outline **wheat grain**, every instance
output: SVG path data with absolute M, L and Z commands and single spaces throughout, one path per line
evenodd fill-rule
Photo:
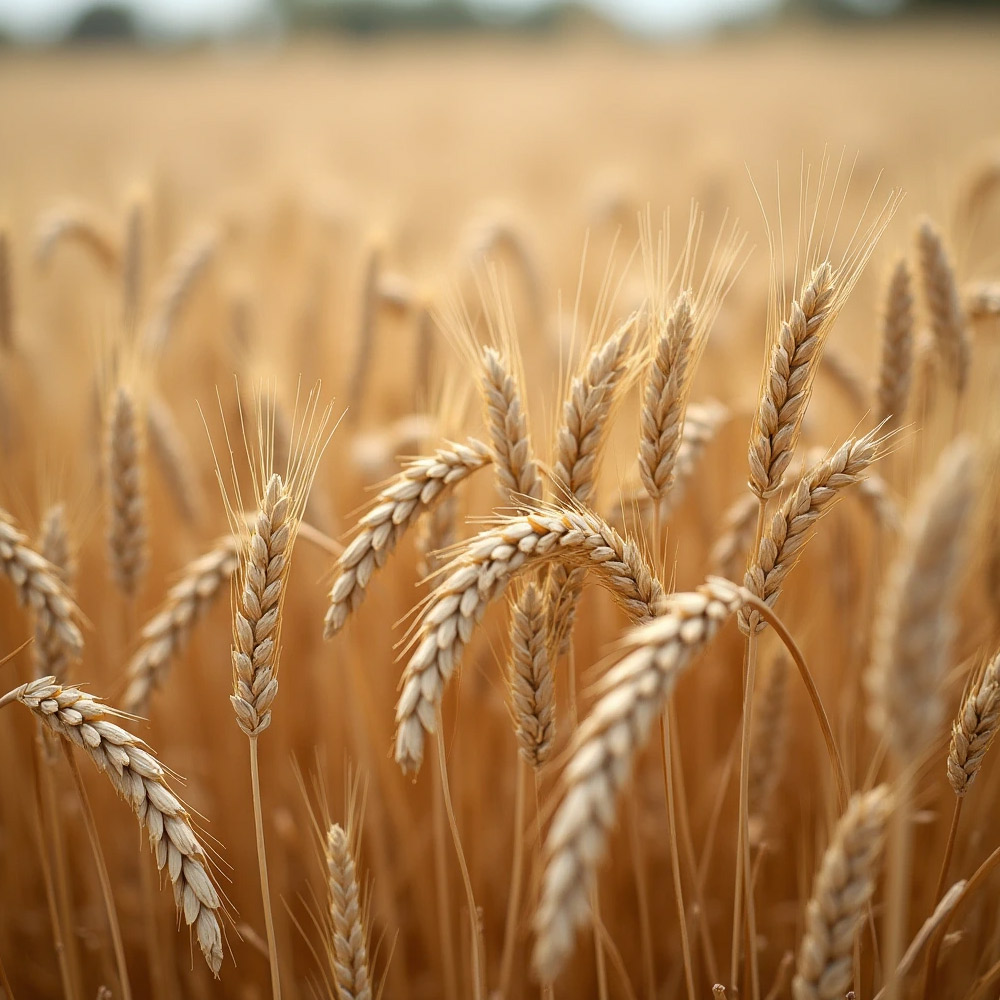
M 878 409 L 877 418 L 889 430 L 897 428 L 905 415 L 912 380 L 913 358 L 913 304 L 910 273 L 905 259 L 900 259 L 895 265 L 887 288 L 882 326 L 882 350 L 877 389 Z
M 153 618 L 141 630 L 142 643 L 130 660 L 127 670 L 128 685 L 123 700 L 123 708 L 131 714 L 146 715 L 153 690 L 162 685 L 173 661 L 183 649 L 195 625 L 207 612 L 233 576 L 238 564 L 238 540 L 229 534 L 222 539 L 208 552 L 186 566 L 176 584 L 169 590 L 165 601 Z
M 97 699 L 74 687 L 62 687 L 51 677 L 40 678 L 18 688 L 11 696 L 32 711 L 52 731 L 83 750 L 108 777 L 119 794 L 129 803 L 145 830 L 159 871 L 167 870 L 178 911 L 187 926 L 193 927 L 200 947 L 210 968 L 217 975 L 223 959 L 222 938 L 219 918 L 222 908 L 219 893 L 214 885 L 207 856 L 195 834 L 189 813 L 167 785 L 166 771 L 140 740 L 112 721 L 118 714 Z
M 142 448 L 135 399 L 130 389 L 120 384 L 113 394 L 108 418 L 107 437 L 107 467 L 106 480 L 109 496 L 108 554 L 113 577 L 123 594 L 130 599 L 136 596 L 146 566 L 147 552 L 146 506 L 143 488 Z
M 334 823 L 329 828 L 326 844 L 326 858 L 328 873 L 330 914 L 333 926 L 334 970 L 337 993 L 340 1000 L 371 1000 L 373 994 L 370 983 L 366 937 L 362 912 L 361 895 L 356 873 L 356 866 L 348 836 L 339 824 Z
M 425 733 L 435 732 L 437 709 L 464 648 L 488 606 L 520 572 L 554 560 L 592 569 L 633 621 L 655 617 L 662 598 L 662 588 L 634 545 L 622 538 L 596 514 L 585 509 L 539 509 L 531 514 L 500 519 L 497 526 L 481 533 L 463 544 L 450 564 L 451 571 L 430 595 L 410 643 L 414 648 L 401 680 L 401 691 L 396 708 L 396 761 L 405 772 L 418 770 L 422 761 Z
M 541 896 L 534 922 L 536 937 L 533 965 L 544 982 L 555 979 L 571 953 L 575 929 L 585 920 L 589 909 L 590 889 L 615 819 L 615 804 L 629 777 L 634 761 L 681 674 L 746 598 L 744 590 L 726 581 L 710 579 L 695 591 L 668 596 L 660 618 L 627 633 L 628 654 L 602 678 L 598 691 L 601 696 L 574 735 L 572 755 L 561 778 L 562 796 L 547 835 Z
M 357 535 L 338 560 L 335 579 L 330 592 L 330 605 L 325 616 L 324 636 L 329 640 L 342 628 L 349 615 L 361 605 L 374 571 L 383 566 L 404 533 L 425 511 L 446 498 L 458 483 L 491 461 L 491 450 L 481 442 L 471 438 L 466 443 L 446 445 L 427 457 L 411 460 L 386 486 L 376 498 L 371 509 L 359 519 Z
M 554 683 L 548 646 L 545 610 L 540 589 L 533 583 L 528 583 L 511 603 L 510 660 L 508 675 L 519 754 L 533 769 L 538 770 L 550 756 L 555 733 Z
M 804 547 L 812 536 L 819 519 L 838 497 L 840 491 L 858 482 L 865 471 L 878 457 L 882 440 L 876 437 L 878 429 L 861 438 L 848 440 L 831 456 L 809 469 L 776 512 L 763 534 L 754 559 L 746 572 L 744 586 L 771 607 L 775 604 L 785 579 L 797 562 Z M 739 615 L 740 627 L 745 633 L 762 631 L 765 624 L 756 610 L 742 610 Z
M 870 719 L 872 726 L 885 737 L 900 761 L 914 761 L 938 727 L 943 713 L 941 691 L 944 674 L 949 665 L 951 644 L 957 627 L 952 606 L 960 582 L 964 528 L 971 512 L 974 497 L 973 452 L 968 443 L 959 439 L 944 452 L 905 521 L 901 547 L 884 584 L 873 637 L 872 659 L 865 678 L 871 696 Z
M 885 836 L 885 829 L 891 808 L 891 799 L 887 786 L 882 785 L 864 794 L 854 794 L 837 825 L 816 876 L 811 897 L 806 910 L 806 932 L 801 944 L 792 989 L 794 1000 L 842 1000 L 851 984 L 855 940 L 875 891 L 879 863 Z
M 969 693 L 953 725 L 947 764 L 948 779 L 956 795 L 961 798 L 965 795 L 982 766 L 984 758 L 1000 728 L 1000 652 L 993 657 L 975 686 Z
M 966 322 L 951 262 L 940 235 L 927 217 L 920 221 L 917 233 L 917 244 L 923 290 L 935 344 L 955 391 L 961 394 L 966 389 L 971 361 L 971 350 Z
M 0 568 L 15 587 L 19 603 L 29 608 L 35 617 L 37 625 L 44 633 L 56 635 L 69 656 L 75 659 L 82 655 L 83 637 L 78 624 L 82 616 L 60 577 L 59 570 L 29 546 L 26 537 L 18 528 L 12 517 L 4 510 L 0 509 Z

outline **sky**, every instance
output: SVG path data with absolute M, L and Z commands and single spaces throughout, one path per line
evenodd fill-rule
M 777 0 L 583 0 L 627 30 L 665 34 L 701 30 L 721 21 L 750 16 L 775 6 Z M 118 0 L 123 5 L 132 9 L 150 29 L 171 32 L 224 32 L 267 8 L 267 0 Z M 82 10 L 90 6 L 89 0 L 0 0 L 0 28 L 15 35 L 42 39 L 55 35 Z M 545 0 L 468 0 L 474 5 L 490 10 L 513 11 L 534 9 L 545 4 Z

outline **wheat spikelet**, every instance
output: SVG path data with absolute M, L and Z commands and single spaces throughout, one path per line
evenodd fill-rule
M 38 544 L 39 553 L 51 566 L 54 574 L 70 592 L 75 572 L 65 512 L 63 504 L 53 504 L 43 518 Z M 73 657 L 57 630 L 43 626 L 41 620 L 36 620 L 33 652 L 36 676 L 54 676 L 58 684 L 65 680 L 69 665 Z
M 140 740 L 111 721 L 118 715 L 97 699 L 76 688 L 62 686 L 49 676 L 24 684 L 2 700 L 18 700 L 44 722 L 47 728 L 83 750 L 108 777 L 118 792 L 129 803 L 146 832 L 159 871 L 167 870 L 179 914 L 194 931 L 209 968 L 217 975 L 223 959 L 222 938 L 219 917 L 223 906 L 212 879 L 208 859 L 193 829 L 190 815 L 166 783 L 166 771 Z
M 977 320 L 1000 317 L 1000 281 L 983 281 L 971 285 L 964 290 L 964 309 L 966 314 L 970 319 Z
M 330 915 L 333 927 L 333 963 L 337 993 L 340 1000 L 371 1000 L 372 996 L 361 896 L 351 845 L 347 834 L 339 824 L 334 823 L 329 827 L 325 852 L 328 871 Z
M 35 254 L 38 264 L 43 267 L 48 264 L 58 245 L 62 243 L 75 242 L 86 248 L 107 272 L 116 273 L 120 265 L 120 251 L 117 240 L 107 225 L 97 218 L 83 206 L 68 206 L 50 212 L 40 222 L 37 230 Z
M 661 617 L 628 633 L 626 643 L 630 652 L 600 680 L 599 699 L 574 736 L 572 755 L 561 778 L 562 796 L 547 835 L 541 896 L 534 922 L 536 937 L 534 965 L 543 982 L 555 979 L 572 951 L 575 929 L 586 919 L 589 908 L 589 891 L 615 819 L 615 804 L 631 773 L 633 762 L 670 695 L 679 676 L 747 597 L 742 589 L 726 581 L 711 579 L 695 591 L 668 596 Z
M 497 525 L 464 543 L 450 564 L 451 571 L 430 595 L 409 645 L 415 647 L 401 679 L 401 691 L 396 708 L 396 761 L 405 772 L 418 771 L 423 757 L 424 733 L 435 731 L 437 709 L 443 696 L 444 688 L 459 663 L 463 649 L 488 606 L 518 573 L 556 559 L 594 572 L 633 620 L 643 620 L 656 615 L 662 596 L 662 588 L 632 543 L 623 539 L 596 514 L 586 509 L 540 509 L 530 514 L 500 519 Z
M 723 528 L 712 547 L 709 557 L 709 564 L 714 574 L 729 579 L 736 577 L 746 564 L 748 551 L 753 543 L 759 505 L 757 497 L 752 494 L 741 494 L 727 509 L 723 516 Z
M 13 584 L 16 590 L 19 603 L 31 609 L 38 627 L 45 633 L 55 635 L 68 655 L 75 659 L 82 655 L 83 637 L 78 624 L 81 614 L 61 579 L 59 570 L 29 546 L 26 537 L 18 528 L 12 517 L 0 508 L 0 568 Z
M 792 303 L 788 317 L 781 325 L 773 345 L 750 436 L 749 458 L 751 490 L 760 498 L 771 497 L 780 487 L 782 478 L 795 446 L 826 336 L 837 312 L 842 296 L 838 296 L 834 269 L 829 262 L 823 262 L 813 273 L 809 281 L 802 289 L 801 300 Z
M 934 734 L 943 713 L 941 690 L 956 626 L 952 604 L 961 581 L 963 529 L 971 514 L 974 496 L 973 451 L 966 441 L 958 440 L 943 453 L 905 522 L 901 546 L 884 585 L 873 638 L 872 659 L 865 678 L 872 700 L 869 722 L 884 735 L 900 761 L 914 761 Z
M 758 844 L 763 837 L 769 806 L 781 777 L 787 724 L 787 692 L 788 662 L 782 655 L 774 659 L 753 695 L 753 702 L 748 779 L 748 804 L 751 841 Z
M 950 260 L 940 235 L 929 219 L 924 218 L 918 227 L 917 244 L 923 290 L 936 349 L 943 361 L 955 392 L 962 393 L 966 387 L 971 363 L 971 351 L 966 321 L 962 309 L 958 288 Z
M 998 652 L 987 666 L 975 687 L 967 696 L 953 726 L 947 765 L 948 778 L 955 793 L 960 798 L 965 795 L 982 766 L 984 758 L 1000 727 L 1000 654 Z
M 882 325 L 882 348 L 877 390 L 878 408 L 877 418 L 889 430 L 897 428 L 905 415 L 912 377 L 914 337 L 913 330 L 913 302 L 909 269 L 905 259 L 900 259 L 895 265 L 887 288 Z
M 238 541 L 233 535 L 225 537 L 208 552 L 185 567 L 178 582 L 171 588 L 161 608 L 141 630 L 142 644 L 131 658 L 127 670 L 128 685 L 123 700 L 123 707 L 129 714 L 146 715 L 152 691 L 162 684 L 173 660 L 181 652 L 198 620 L 205 614 L 232 578 L 238 564 Z
M 844 814 L 838 822 L 815 878 L 812 895 L 806 909 L 806 931 L 801 944 L 792 989 L 794 1000 L 841 1000 L 852 983 L 854 943 L 875 890 L 886 825 L 891 809 L 891 799 L 887 786 L 882 785 L 869 792 L 852 796 Z
M 169 407 L 159 395 L 151 394 L 146 405 L 146 430 L 150 448 L 160 468 L 165 483 L 179 513 L 188 523 L 199 523 L 203 512 L 203 500 L 201 488 L 195 473 L 196 466 L 184 437 L 180 430 Z
M 554 683 L 547 639 L 545 610 L 540 589 L 530 582 L 511 603 L 511 648 L 508 675 L 516 734 L 520 755 L 536 771 L 550 756 L 555 732 Z
M 108 545 L 109 561 L 115 582 L 126 597 L 136 597 L 142 575 L 146 567 L 147 547 L 146 509 L 143 487 L 142 448 L 135 399 L 130 389 L 120 384 L 113 393 L 108 417 L 107 436 L 107 463 L 106 482 L 109 493 L 109 508 Z
M 744 587 L 771 607 L 776 603 L 783 582 L 798 560 L 804 547 L 812 536 L 819 519 L 837 498 L 840 491 L 858 482 L 867 468 L 878 458 L 881 439 L 876 438 L 876 430 L 861 438 L 848 440 L 831 456 L 809 469 L 773 516 L 762 537 L 757 552 L 746 573 Z M 741 630 L 746 633 L 762 631 L 765 625 L 758 612 L 744 609 L 739 616 Z
M 680 445 L 688 393 L 697 356 L 695 338 L 696 328 L 693 299 L 690 291 L 684 291 L 678 297 L 662 332 L 657 339 L 646 379 L 640 416 L 639 475 L 649 497 L 657 502 L 669 491 L 674 479 L 674 463 Z
M 209 231 L 197 234 L 175 254 L 168 263 L 166 273 L 159 286 L 153 312 L 143 334 L 144 343 L 148 350 L 155 355 L 163 350 L 193 290 L 208 268 L 216 252 L 217 238 L 214 232 Z
M 0 350 L 10 352 L 14 345 L 14 325 L 11 262 L 9 237 L 6 227 L 0 225 Z
M 515 497 L 525 497 L 537 500 L 542 497 L 542 486 L 536 463 L 532 455 L 530 438 L 523 406 L 520 380 L 496 348 L 488 347 L 483 349 L 483 369 L 480 383 L 496 473 L 498 489 L 505 502 L 514 502 Z
M 446 498 L 458 483 L 491 461 L 491 450 L 481 442 L 470 438 L 465 444 L 447 444 L 429 456 L 412 460 L 391 480 L 376 498 L 371 509 L 359 521 L 357 535 L 338 560 L 335 579 L 330 592 L 330 605 L 325 616 L 324 636 L 329 640 L 342 628 L 350 613 L 360 606 L 374 571 L 383 566 L 403 534 L 425 511 Z

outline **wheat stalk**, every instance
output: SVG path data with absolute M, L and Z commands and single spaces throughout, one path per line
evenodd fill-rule
M 662 597 L 662 588 L 632 543 L 623 539 L 592 510 L 555 508 L 502 519 L 494 526 L 464 543 L 449 565 L 451 570 L 428 599 L 410 644 L 416 646 L 404 671 L 396 711 L 396 760 L 405 773 L 418 770 L 422 761 L 425 734 L 436 730 L 436 714 L 446 685 L 459 662 L 463 649 L 488 606 L 518 573 L 552 560 L 592 569 L 633 621 L 655 617 Z
M 519 754 L 536 772 L 550 756 L 555 733 L 554 684 L 546 624 L 545 609 L 540 588 L 529 582 L 511 603 L 510 652 L 508 677 Z
M 952 265 L 940 235 L 928 217 L 920 221 L 917 233 L 917 245 L 923 289 L 935 344 L 957 394 L 964 392 L 968 379 L 971 362 L 971 351 L 967 326 Z
M 120 714 L 78 688 L 61 686 L 51 677 L 43 677 L 20 686 L 0 700 L 0 704 L 15 700 L 26 706 L 52 731 L 83 750 L 108 777 L 118 793 L 129 803 L 145 830 L 159 871 L 166 870 L 172 885 L 179 915 L 189 927 L 193 927 L 200 947 L 209 966 L 216 975 L 224 958 L 219 918 L 223 906 L 212 878 L 208 859 L 194 831 L 189 813 L 167 785 L 167 772 L 140 740 L 112 721 Z
M 866 793 L 854 795 L 835 829 L 816 876 L 811 897 L 806 910 L 806 932 L 801 943 L 792 989 L 794 1000 L 841 1000 L 851 985 L 855 940 L 875 891 L 879 863 L 892 802 L 887 786 L 882 785 Z
M 117 271 L 120 265 L 120 251 L 117 240 L 108 226 L 82 206 L 69 206 L 51 211 L 40 221 L 37 232 L 35 254 L 39 266 L 47 265 L 59 243 L 75 242 L 86 248 L 109 274 Z
M 913 328 L 913 304 L 910 273 L 905 257 L 897 262 L 892 272 L 887 289 L 882 326 L 882 350 L 877 389 L 878 409 L 877 418 L 889 430 L 897 428 L 901 423 L 906 411 L 912 378 L 914 337 Z
M 12 517 L 4 510 L 0 509 L 0 568 L 15 587 L 19 603 L 32 611 L 38 627 L 46 634 L 54 634 L 72 659 L 79 658 L 83 649 L 83 637 L 78 624 L 82 616 L 61 578 L 59 570 L 28 545 L 26 537 L 18 528 Z
M 944 452 L 905 521 L 900 551 L 889 570 L 876 620 L 871 661 L 865 678 L 872 700 L 870 715 L 871 726 L 884 735 L 900 761 L 914 761 L 932 736 L 942 717 L 941 690 L 956 626 L 952 604 L 961 579 L 963 529 L 971 514 L 974 498 L 973 451 L 966 441 L 958 440 Z
M 108 419 L 106 455 L 107 466 L 106 481 L 109 494 L 110 517 L 107 536 L 109 560 L 115 582 L 126 597 L 135 598 L 146 566 L 147 548 L 146 508 L 143 485 L 142 448 L 135 399 L 130 389 L 120 384 L 113 393 Z
M 366 595 L 368 585 L 375 570 L 383 566 L 404 533 L 426 511 L 446 498 L 458 483 L 491 461 L 491 449 L 472 437 L 465 444 L 447 444 L 429 456 L 410 460 L 376 497 L 372 507 L 358 522 L 357 535 L 338 560 L 335 579 L 330 592 L 330 605 L 325 616 L 324 636 L 329 640 L 342 628 L 350 613 L 358 608 Z
M 132 332 L 140 312 L 148 251 L 148 236 L 146 224 L 148 198 L 144 190 L 137 187 L 129 195 L 126 207 L 125 222 L 121 256 L 123 320 L 128 331 Z
M 143 333 L 144 345 L 154 355 L 162 351 L 166 345 L 184 307 L 200 279 L 208 270 L 217 248 L 217 235 L 211 231 L 195 234 L 168 262 L 166 273 L 159 286 L 153 312 Z
M 351 845 L 347 834 L 339 824 L 330 825 L 326 841 L 326 860 L 328 872 L 330 916 L 333 924 L 333 964 L 337 994 L 340 1000 L 371 1000 L 372 994 L 360 890 Z
M 562 796 L 547 835 L 541 896 L 534 922 L 536 937 L 533 965 L 544 982 L 555 979 L 572 951 L 575 929 L 587 918 L 592 884 L 615 818 L 615 804 L 630 775 L 634 760 L 670 695 L 679 676 L 747 597 L 743 589 L 726 581 L 711 579 L 692 593 L 676 593 L 667 598 L 660 618 L 627 633 L 625 657 L 605 674 L 598 687 L 600 697 L 573 737 L 572 755 L 561 778 Z
M 833 454 L 808 470 L 773 516 L 762 536 L 755 556 L 745 575 L 744 587 L 771 607 L 775 605 L 785 579 L 797 562 L 804 547 L 812 536 L 820 518 L 838 497 L 840 491 L 858 482 L 866 470 L 878 457 L 883 440 L 876 437 L 877 429 L 861 438 L 848 440 Z M 762 631 L 765 625 L 758 611 L 745 609 L 739 614 L 740 628 L 746 633 Z
M 54 575 L 71 592 L 75 569 L 64 505 L 55 503 L 47 510 L 43 519 L 38 544 L 39 553 L 51 565 Z M 54 676 L 59 684 L 65 680 L 69 665 L 73 658 L 72 651 L 68 649 L 58 631 L 45 626 L 39 618 L 35 626 L 34 662 L 36 676 Z
M 997 653 L 987 666 L 974 689 L 969 692 L 953 725 L 947 764 L 948 779 L 956 795 L 960 798 L 964 797 L 982 766 L 984 758 L 1000 728 L 1000 653 Z
M 515 369 L 505 361 L 500 352 L 492 347 L 485 347 L 483 352 L 480 384 L 499 491 L 504 502 L 514 502 L 518 496 L 538 500 L 542 495 L 542 485 L 533 455 L 522 398 L 523 392 Z
M 774 659 L 753 695 L 754 700 L 751 718 L 750 757 L 747 798 L 751 829 L 751 841 L 758 844 L 762 838 L 770 804 L 781 776 L 788 725 L 787 694 L 788 662 L 782 655 Z
M 171 587 L 162 606 L 141 631 L 142 644 L 131 658 L 127 670 L 128 685 L 123 700 L 123 707 L 129 714 L 146 715 L 153 690 L 162 685 L 172 662 L 184 647 L 194 626 L 213 604 L 235 573 L 238 563 L 238 541 L 232 534 L 223 538 L 208 552 L 186 566 L 176 584 Z

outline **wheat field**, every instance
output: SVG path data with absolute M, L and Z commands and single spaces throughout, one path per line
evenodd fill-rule
M 987 753 L 1000 721 L 1000 414 L 1000 104 L 994 26 L 941 24 L 872 31 L 785 31 L 660 48 L 581 34 L 551 43 L 474 41 L 147 53 L 4 53 L 0 68 L 0 552 L 4 671 L 0 685 L 0 992 L 15 997 L 555 998 L 991 998 L 1000 988 L 999 764 Z

